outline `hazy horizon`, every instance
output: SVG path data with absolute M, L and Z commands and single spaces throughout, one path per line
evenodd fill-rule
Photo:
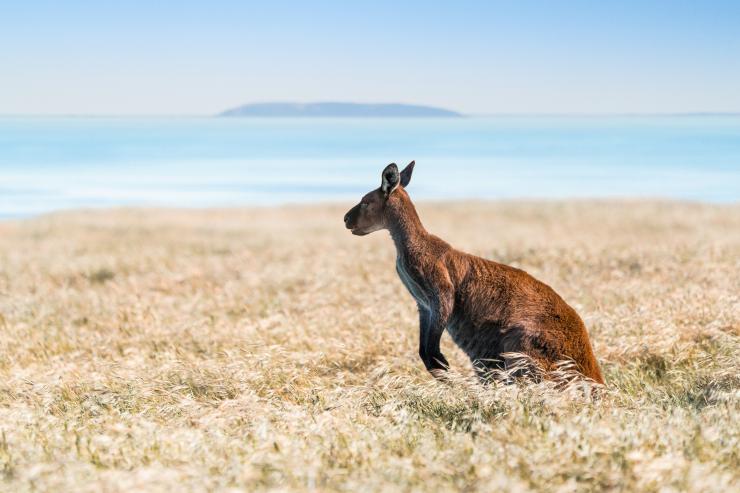
M 535 118 L 540 117 L 546 118 L 553 117 L 620 117 L 662 117 L 731 116 L 740 116 L 740 111 L 704 111 L 676 112 L 667 111 L 663 112 L 502 112 L 480 113 L 460 113 L 460 117 L 466 118 L 509 117 Z M 26 117 L 31 118 L 58 118 L 151 118 L 222 118 L 221 111 L 213 113 L 71 113 L 0 113 L 0 118 Z M 338 102 L 354 104 L 410 104 L 403 101 L 382 101 L 363 103 L 352 101 L 287 101 L 263 101 L 233 105 L 236 107 L 251 104 L 276 103 L 293 103 L 300 104 L 331 103 Z M 446 110 L 457 111 L 453 108 L 414 103 L 423 106 Z M 370 118 L 368 117 L 314 117 L 317 118 Z M 239 116 L 235 118 L 267 118 L 256 116 Z M 272 118 L 292 118 L 290 117 L 268 117 Z M 410 117 L 422 119 L 431 117 Z M 396 118 L 394 117 L 379 117 L 383 118 Z
M 740 4 L 728 1 L 692 2 L 621 2 L 617 5 L 570 0 L 550 10 L 538 2 L 471 2 L 432 6 L 423 2 L 358 4 L 282 2 L 270 4 L 218 0 L 205 5 L 193 2 L 101 4 L 73 1 L 62 4 L 34 0 L 2 6 L 0 18 L 0 115 L 62 115 L 207 116 L 247 103 L 343 101 L 361 103 L 395 102 L 439 107 L 474 116 L 507 115 L 740 113 Z

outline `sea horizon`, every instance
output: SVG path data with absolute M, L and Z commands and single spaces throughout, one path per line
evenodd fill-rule
M 374 120 L 378 119 L 403 120 L 410 119 L 431 120 L 442 119 L 438 117 L 408 116 L 385 117 L 359 116 L 298 116 L 294 117 L 276 116 L 249 116 L 227 117 L 215 112 L 213 113 L 54 113 L 0 113 L 0 119 L 7 118 L 137 118 L 145 119 L 150 118 L 186 118 L 221 119 L 225 118 L 250 120 L 257 119 L 342 119 Z M 688 111 L 654 112 L 503 112 L 481 113 L 461 113 L 455 119 L 466 118 L 536 118 L 567 117 L 571 118 L 630 117 L 640 118 L 665 117 L 740 117 L 740 110 L 736 111 Z

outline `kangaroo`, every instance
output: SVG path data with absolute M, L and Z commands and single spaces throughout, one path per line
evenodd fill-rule
M 600 384 L 604 381 L 593 352 L 585 325 L 577 313 L 552 288 L 519 269 L 456 250 L 446 242 L 426 231 L 406 190 L 416 162 L 412 161 L 400 174 L 395 162 L 386 166 L 381 175 L 381 186 L 365 195 L 344 217 L 345 226 L 355 235 L 362 236 L 383 229 L 389 230 L 397 251 L 396 270 L 401 280 L 418 305 L 420 330 L 419 355 L 427 370 L 438 378 L 443 378 L 449 365 L 440 348 L 441 335 L 446 329 L 453 341 L 467 354 L 481 378 L 485 379 L 491 370 L 512 368 L 518 361 L 512 353 L 524 354 L 538 367 L 548 372 L 555 369 L 558 362 L 570 359 L 582 375 Z M 532 374 L 526 366 L 514 374 Z

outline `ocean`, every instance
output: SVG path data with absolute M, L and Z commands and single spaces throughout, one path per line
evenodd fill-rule
M 26 217 L 57 210 L 121 206 L 213 207 L 318 202 L 356 202 L 362 194 L 380 185 L 380 170 L 391 161 L 402 167 L 413 159 L 417 163 L 409 191 L 415 199 L 603 198 L 612 197 L 680 199 L 729 203 L 740 199 L 740 116 L 681 116 L 552 116 L 532 117 L 512 116 L 424 119 L 396 119 L 144 117 L 0 117 L 0 217 Z

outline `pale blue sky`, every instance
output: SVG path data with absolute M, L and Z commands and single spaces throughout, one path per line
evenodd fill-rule
M 162 1 L 68 1 L 0 0 L 0 114 L 210 114 L 245 102 L 338 100 L 370 102 L 401 102 L 437 105 L 468 113 L 592 113 L 740 111 L 740 1 L 522 1 L 440 2 L 420 1 L 326 2 Z

